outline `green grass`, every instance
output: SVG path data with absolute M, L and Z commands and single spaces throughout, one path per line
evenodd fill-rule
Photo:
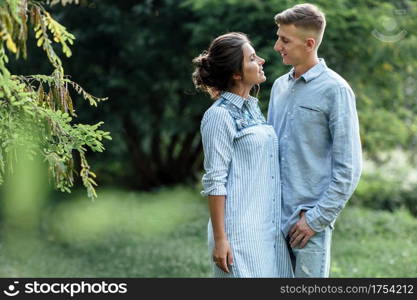
M 42 216 L 41 235 L 3 232 L 0 242 L 0 277 L 210 277 L 211 273 L 206 243 L 206 233 L 208 213 L 206 203 L 195 189 L 179 188 L 162 190 L 156 193 L 139 193 L 109 190 L 100 192 L 100 197 L 93 203 L 80 194 L 45 210 Z M 390 213 L 347 206 L 337 221 L 333 240 L 331 277 L 417 277 L 417 220 L 404 211 Z
M 336 224 L 333 241 L 333 261 L 331 271 L 332 277 L 417 277 L 417 219 L 411 216 L 409 212 L 405 210 L 398 210 L 393 213 L 383 211 L 373 210 L 346 206 Z

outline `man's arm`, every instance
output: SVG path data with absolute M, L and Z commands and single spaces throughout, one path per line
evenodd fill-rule
M 332 143 L 332 162 L 331 181 L 329 186 L 318 202 L 316 206 L 306 212 L 306 223 L 316 232 L 320 232 L 332 222 L 334 221 L 353 193 L 358 183 L 362 169 L 362 156 L 359 129 L 359 125 L 355 101 L 355 97 L 352 90 L 348 87 L 336 87 L 330 95 L 333 99 L 329 117 L 329 127 Z

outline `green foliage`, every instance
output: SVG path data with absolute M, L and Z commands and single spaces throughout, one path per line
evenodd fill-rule
M 386 210 L 393 211 L 401 208 L 409 210 L 413 215 L 417 217 L 417 189 L 414 185 L 410 187 L 404 187 L 404 179 L 400 176 L 394 179 L 389 179 L 381 174 L 375 173 L 377 174 L 364 174 L 361 178 L 361 180 L 350 202 L 354 205 L 358 205 L 379 210 Z
M 403 189 L 400 177 L 396 180 L 390 180 L 379 174 L 363 174 L 359 184 L 352 199 L 350 200 L 351 204 L 364 206 L 369 208 L 393 211 L 405 205 L 401 197 Z
M 98 129 L 104 123 L 99 121 L 96 125 L 73 124 L 73 119 L 76 115 L 69 87 L 89 101 L 90 104 L 96 106 L 98 102 L 106 99 L 95 97 L 86 92 L 77 84 L 64 75 L 64 71 L 61 60 L 53 48 L 53 43 L 59 43 L 64 54 L 69 58 L 72 54 L 68 45 L 72 45 L 75 38 L 66 28 L 53 19 L 51 15 L 44 9 L 42 1 L 13 0 L 6 0 L 0 6 L 0 34 L 1 38 L 0 51 L 0 184 L 4 182 L 4 178 L 13 171 L 13 166 L 19 158 L 16 153 L 17 146 L 26 145 L 28 154 L 42 157 L 48 164 L 50 174 L 56 188 L 62 191 L 69 192 L 74 183 L 73 175 L 76 171 L 74 164 L 74 153 L 77 152 L 80 158 L 80 175 L 90 198 L 96 197 L 94 175 L 85 156 L 88 149 L 97 152 L 102 152 L 104 148 L 102 143 L 103 139 L 111 139 L 109 133 Z M 26 57 L 26 42 L 28 38 L 28 28 L 33 28 L 38 46 L 43 49 L 54 69 L 51 75 L 43 75 L 19 76 L 11 74 L 6 65 L 9 60 L 6 50 L 19 56 Z M 55 4 L 60 1 L 46 1 L 51 4 Z M 62 1 L 63 4 L 79 1 Z

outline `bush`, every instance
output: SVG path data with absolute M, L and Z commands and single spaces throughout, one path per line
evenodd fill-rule
M 401 208 L 406 208 L 415 216 L 417 216 L 417 187 L 404 187 L 402 176 L 396 179 L 387 179 L 382 173 L 377 173 L 373 174 L 363 174 L 361 180 L 350 202 L 355 205 L 360 205 L 368 208 L 392 211 Z

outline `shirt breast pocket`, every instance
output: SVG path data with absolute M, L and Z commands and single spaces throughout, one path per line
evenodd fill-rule
M 296 109 L 294 116 L 296 118 L 300 121 L 308 126 L 313 124 L 325 126 L 327 122 L 326 119 L 327 119 L 324 113 L 320 110 L 318 108 L 304 105 L 299 105 Z
M 329 137 L 329 133 L 327 117 L 325 113 L 316 107 L 304 105 L 298 105 L 294 110 L 292 115 L 291 126 L 292 133 L 298 138 L 302 141 L 310 144 L 311 146 L 315 143 L 320 144 Z

